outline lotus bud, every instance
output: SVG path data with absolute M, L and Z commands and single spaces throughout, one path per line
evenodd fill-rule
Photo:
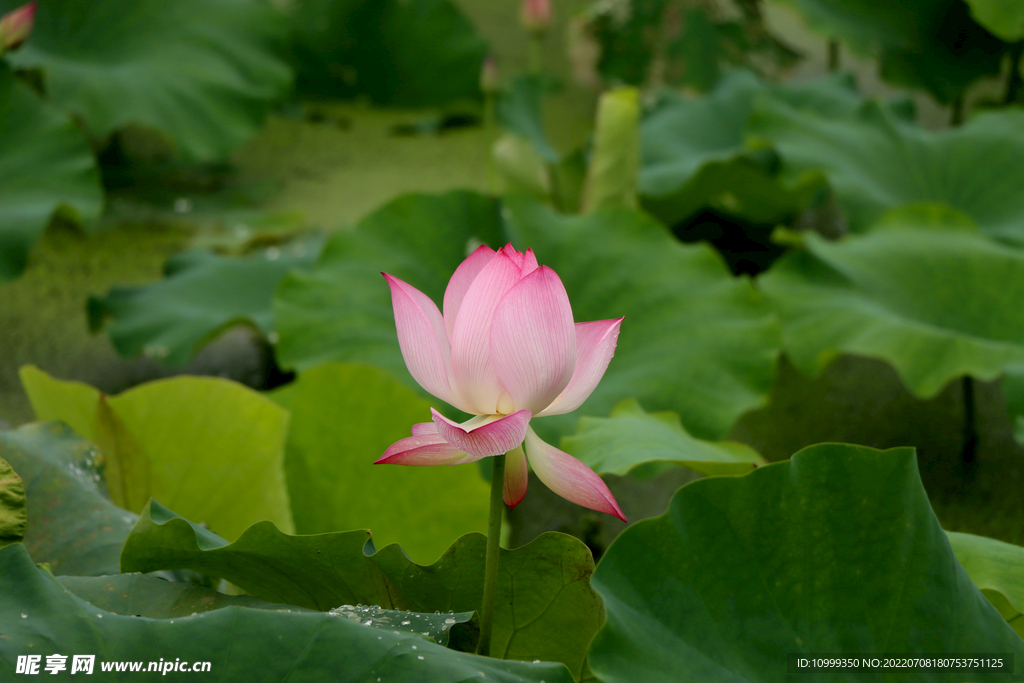
M 0 20 L 0 52 L 16 48 L 27 39 L 31 32 L 36 10 L 36 2 L 33 1 L 4 15 Z
M 521 23 L 526 30 L 533 33 L 542 33 L 547 31 L 551 24 L 552 16 L 550 0 L 522 0 L 520 11 L 520 15 Z
M 496 95 L 500 90 L 500 78 L 495 57 L 489 54 L 484 61 L 481 69 L 480 80 L 480 88 L 482 93 L 486 96 Z

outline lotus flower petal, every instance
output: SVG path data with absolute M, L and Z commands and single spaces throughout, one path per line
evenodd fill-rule
M 462 300 L 455 322 L 451 340 L 452 364 L 455 381 L 461 395 L 472 409 L 465 412 L 491 415 L 498 413 L 498 402 L 505 390 L 499 379 L 491 358 L 490 330 L 495 309 L 503 296 L 519 279 L 520 268 L 503 251 L 499 251 L 473 281 Z
M 529 472 L 527 458 L 521 446 L 515 448 L 507 453 L 505 462 L 503 500 L 510 509 L 514 509 L 525 497 L 527 490 Z
M 424 466 L 457 464 L 468 455 L 449 443 L 437 433 L 432 436 L 413 436 L 402 439 L 391 446 L 384 453 L 374 464 L 396 464 L 401 465 Z
M 452 421 L 431 408 L 435 424 L 440 435 L 456 448 L 469 454 L 482 457 L 493 456 L 506 453 L 522 443 L 531 415 L 528 410 L 521 410 L 506 416 L 490 415 L 476 417 L 462 424 Z
M 528 249 L 524 254 L 523 261 L 520 267 L 520 278 L 524 277 L 528 275 L 539 267 L 537 259 L 532 249 Z
M 456 388 L 451 362 L 451 349 L 441 314 L 431 299 L 414 287 L 388 274 L 383 272 L 391 290 L 396 327 L 401 351 L 407 367 L 415 380 L 432 395 L 462 410 L 468 407 Z
M 578 408 L 588 398 L 602 378 L 614 353 L 620 328 L 623 318 L 612 320 L 603 320 L 575 324 L 576 340 L 576 364 L 572 378 L 559 396 L 549 405 L 535 415 L 544 416 L 568 413 Z
M 525 439 L 526 452 L 531 466 L 538 477 L 546 486 L 559 496 L 584 507 L 612 515 L 626 522 L 626 518 L 606 485 L 594 471 L 572 456 L 542 441 L 531 428 L 528 428 Z
M 444 295 L 443 304 L 443 315 L 447 333 L 450 339 L 453 332 L 455 321 L 463 300 L 471 284 L 483 269 L 495 256 L 495 251 L 485 245 L 478 248 L 460 264 L 450 279 Z
M 545 266 L 537 269 L 514 285 L 503 297 L 494 313 L 490 338 L 492 358 L 499 378 L 511 398 L 513 408 L 539 412 L 549 405 L 570 382 L 576 362 L 576 336 L 569 299 L 560 280 L 553 270 Z

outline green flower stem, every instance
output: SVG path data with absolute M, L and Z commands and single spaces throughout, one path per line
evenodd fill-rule
M 528 51 L 527 56 L 528 60 L 527 67 L 530 74 L 536 76 L 541 76 L 543 69 L 543 47 L 544 33 L 540 31 L 530 31 L 528 41 Z
M 496 165 L 493 152 L 493 148 L 497 135 L 497 98 L 496 93 L 485 93 L 483 120 L 483 124 L 485 132 L 486 146 L 487 172 L 488 192 L 495 197 L 498 193 L 498 178 Z
M 963 440 L 961 458 L 964 465 L 970 472 L 976 465 L 978 435 L 976 423 L 976 404 L 974 379 L 965 375 L 962 379 L 962 389 L 964 408 L 964 417 Z
M 477 653 L 486 656 L 490 656 L 490 650 L 495 601 L 496 597 L 501 524 L 504 506 L 503 500 L 504 474 L 506 454 L 493 457 L 491 484 L 490 507 L 485 565 L 485 573 L 482 604 L 480 615 L 480 632 Z

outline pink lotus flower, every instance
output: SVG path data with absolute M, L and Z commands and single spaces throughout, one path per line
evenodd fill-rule
M 512 509 L 520 503 L 526 494 L 529 462 L 540 480 L 558 495 L 582 506 L 626 519 L 603 480 L 581 461 L 541 440 L 529 425 L 531 418 L 572 412 L 582 404 L 600 381 L 613 355 L 622 318 L 574 324 L 569 299 L 556 272 L 538 264 L 532 250 L 520 254 L 510 244 L 496 252 L 483 245 L 457 268 L 446 287 L 442 314 L 431 299 L 404 281 L 384 273 L 390 287 L 399 342 L 407 367 L 418 383 L 431 394 L 474 417 L 460 425 L 431 408 L 433 421 L 412 426 L 411 436 L 392 445 L 375 464 L 456 465 L 506 453 L 503 501 Z
M 33 1 L 0 17 L 0 52 L 15 48 L 27 39 L 32 29 L 37 3 Z

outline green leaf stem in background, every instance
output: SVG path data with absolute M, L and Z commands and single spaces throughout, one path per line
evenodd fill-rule
M 24 539 L 27 523 L 27 509 L 24 482 L 8 463 L 0 456 L 0 547 L 19 542 Z M 0 448 L 3 448 L 3 441 L 0 441 Z
M 640 94 L 636 88 L 624 87 L 606 91 L 599 99 L 593 146 L 584 189 L 582 210 L 589 213 L 596 210 L 625 207 L 637 208 L 637 186 L 640 162 L 639 155 L 639 138 Z
M 472 531 L 485 532 L 489 487 L 475 465 L 444 467 L 416 467 L 373 464 L 391 444 L 409 435 L 413 424 L 430 420 L 430 404 L 381 370 L 363 366 L 328 364 L 307 370 L 287 388 L 284 403 L 292 413 L 286 447 L 285 468 L 296 532 L 309 535 L 345 529 L 370 528 L 378 545 L 400 543 L 407 554 L 419 562 L 430 562 L 442 554 L 454 538 Z
M 933 132 L 906 123 L 873 102 L 865 105 L 855 117 L 823 117 L 772 97 L 757 101 L 748 132 L 774 146 L 783 159 L 783 177 L 794 180 L 814 171 L 825 173 L 854 232 L 865 232 L 885 211 L 905 204 L 943 203 L 974 219 L 986 235 L 1024 245 L 1024 175 L 1017 172 L 1020 157 L 1024 156 L 1024 112 L 1012 109 L 981 114 L 960 128 Z
M 106 488 L 101 476 L 102 456 L 92 444 L 59 423 L 25 425 L 17 430 L 0 432 L 0 457 L 12 465 L 23 480 L 27 498 L 28 523 L 23 542 L 36 563 L 48 563 L 52 572 L 59 575 L 92 576 L 117 573 L 122 546 L 136 520 L 135 515 L 114 505 L 106 494 Z
M 1024 311 L 1016 302 L 1014 293 L 1024 291 L 1024 252 L 1001 245 L 971 231 L 919 229 L 908 223 L 903 230 L 893 228 L 832 242 L 807 234 L 806 250 L 788 254 L 760 279 L 761 287 L 781 316 L 785 353 L 801 371 L 816 375 L 842 353 L 881 359 L 891 364 L 911 393 L 921 398 L 933 397 L 953 378 L 968 375 L 987 381 L 997 378 L 1007 366 L 1024 362 Z
M 224 156 L 259 128 L 271 105 L 285 95 L 293 77 L 287 65 L 278 57 L 285 32 L 285 18 L 269 1 L 183 0 L 169 4 L 155 0 L 39 0 L 32 33 L 26 44 L 8 57 L 16 68 L 41 70 L 46 95 L 55 105 L 80 117 L 91 135 L 100 140 L 129 124 L 147 126 L 167 136 L 185 158 L 213 161 Z M 21 0 L 0 0 L 0 15 L 23 4 Z
M 119 615 L 99 609 L 74 596 L 45 571 L 36 568 L 21 546 L 16 544 L 0 550 L 0 622 L 5 625 L 5 637 L 0 640 L 0 673 L 13 680 L 18 655 L 29 653 L 45 655 L 95 653 L 94 674 L 100 674 L 102 664 L 114 661 L 163 661 L 210 662 L 209 679 L 222 681 L 247 680 L 258 670 L 261 680 L 329 680 L 339 683 L 355 683 L 380 679 L 390 682 L 416 680 L 426 683 L 457 683 L 477 679 L 506 683 L 571 683 L 572 677 L 562 664 L 503 661 L 454 651 L 424 640 L 419 634 L 399 633 L 368 627 L 341 616 L 294 611 L 288 612 L 235 606 L 171 620 Z M 123 680 L 166 681 L 165 673 L 132 672 Z M 273 645 L 268 647 L 268 634 L 273 634 Z
M 575 435 L 562 437 L 562 448 L 584 462 L 599 474 L 625 475 L 640 466 L 650 463 L 682 465 L 706 475 L 744 474 L 767 462 L 751 447 L 735 442 L 709 442 L 693 438 L 683 428 L 677 414 L 669 412 L 646 413 L 636 399 L 625 399 L 615 407 L 608 418 L 580 417 Z
M 283 463 L 289 413 L 266 397 L 242 385 L 218 378 L 185 376 L 148 382 L 111 398 L 82 383 L 60 381 L 29 365 L 21 370 L 22 382 L 39 420 L 61 420 L 96 444 L 105 457 L 109 492 L 116 503 L 128 510 L 139 512 L 151 496 L 179 507 L 228 538 L 234 538 L 255 521 L 268 519 L 289 530 L 292 526 Z
M 5 62 L 0 61 L 0 178 L 4 179 L 0 187 L 0 284 L 19 275 L 26 265 L 30 248 L 47 225 L 55 211 L 88 225 L 98 218 L 103 206 L 103 196 L 95 160 L 86 139 L 78 127 L 68 116 L 42 100 L 30 88 L 15 77 Z
M 423 613 L 441 611 L 467 612 L 479 610 L 483 587 L 483 570 L 486 539 L 482 534 L 469 534 L 458 539 L 437 561 L 428 566 L 417 565 L 395 543 L 373 552 L 368 531 L 352 531 L 302 536 L 286 535 L 266 521 L 247 529 L 237 541 L 231 544 L 151 501 L 125 545 L 121 569 L 126 572 L 165 569 L 188 569 L 227 579 L 259 599 L 326 611 L 343 604 L 364 604 Z M 547 532 L 522 548 L 501 551 L 500 576 L 491 653 L 508 659 L 544 659 L 564 662 L 577 678 L 582 674 L 587 645 L 603 619 L 603 607 L 588 583 L 594 564 L 589 550 L 579 540 L 564 534 Z
M 271 300 L 274 288 L 290 269 L 311 266 L 317 257 L 322 243 L 320 239 L 303 239 L 287 245 L 273 246 L 242 258 L 222 256 L 206 251 L 187 251 L 172 256 L 165 265 L 166 279 L 142 286 L 116 287 L 102 297 L 90 297 L 88 307 L 90 327 L 94 333 L 105 326 L 114 345 L 121 356 L 132 357 L 141 354 L 160 359 L 171 366 L 183 366 L 201 347 L 231 326 L 241 324 L 253 326 L 265 335 L 273 333 Z
M 556 270 L 565 285 L 577 322 L 626 316 L 614 359 L 590 400 L 581 408 L 582 414 L 605 415 L 623 398 L 635 395 L 647 409 L 677 411 L 687 430 L 699 438 L 721 438 L 740 414 L 763 403 L 771 386 L 778 349 L 777 323 L 760 295 L 747 280 L 733 278 L 718 255 L 707 245 L 682 245 L 648 216 L 633 210 L 603 211 L 583 216 L 560 216 L 523 197 L 508 200 L 502 221 L 499 202 L 473 194 L 460 192 L 437 196 L 408 195 L 395 200 L 364 220 L 355 230 L 333 236 L 313 271 L 289 273 L 279 286 L 274 303 L 280 341 L 277 348 L 282 364 L 302 370 L 330 360 L 371 364 L 389 370 L 406 385 L 419 390 L 407 371 L 398 347 L 389 292 L 379 273 L 384 270 L 418 288 L 439 303 L 449 278 L 475 243 L 499 247 L 510 239 L 519 249 L 533 248 L 540 262 Z M 571 430 L 575 415 L 537 419 L 535 428 L 551 438 Z
M 793 678 L 787 671 L 788 653 L 874 654 L 879 653 L 1012 653 L 1016 660 L 1024 656 L 1024 645 L 959 564 L 931 508 L 920 480 L 914 450 L 906 448 L 883 451 L 842 444 L 824 444 L 805 448 L 788 461 L 769 465 L 742 477 L 709 477 L 681 487 L 663 516 L 633 524 L 622 533 L 603 556 L 592 581 L 607 605 L 608 621 L 592 642 L 588 660 L 595 674 L 606 683 L 643 680 L 653 683 L 780 682 Z M 1016 681 L 1009 671 L 902 671 L 873 674 L 872 681 Z M 837 674 L 827 680 L 865 680 L 863 672 Z
M 1007 402 L 1008 414 L 1015 440 L 1020 444 L 1024 446 L 1024 363 L 1010 365 L 1007 369 L 1002 382 L 1002 390 Z
M 454 1 L 446 0 L 299 0 L 291 20 L 291 52 L 296 71 L 296 86 L 300 95 L 336 98 L 368 97 L 374 104 L 411 107 L 444 106 L 455 102 L 480 99 L 479 77 L 487 46 Z
M 950 544 L 959 562 L 973 582 L 997 609 L 1018 634 L 1024 637 L 1024 560 L 1024 548 L 993 539 L 963 533 L 947 532 Z

